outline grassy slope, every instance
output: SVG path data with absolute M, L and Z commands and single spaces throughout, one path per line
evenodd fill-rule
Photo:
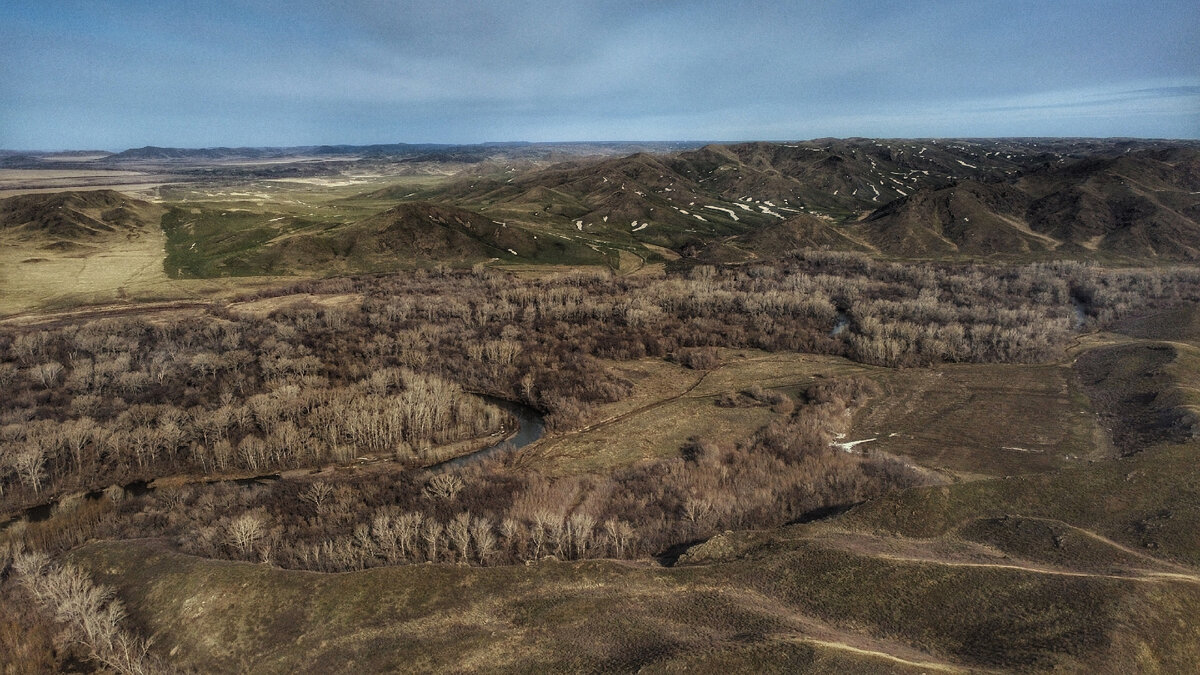
M 916 490 L 859 507 L 840 519 L 770 531 L 725 534 L 691 551 L 675 569 L 601 561 L 481 569 L 424 565 L 333 575 L 281 571 L 248 564 L 202 560 L 161 550 L 153 542 L 95 543 L 72 554 L 130 602 L 134 619 L 156 634 L 160 648 L 201 669 L 252 668 L 261 672 L 458 668 L 632 670 L 644 665 L 670 670 L 689 662 L 703 671 L 773 665 L 803 670 L 904 666 L 864 652 L 880 652 L 909 662 L 971 668 L 1110 668 L 1112 664 L 1180 673 L 1200 666 L 1200 582 L 1193 569 L 1148 556 L 1147 551 L 1196 564 L 1200 495 L 1191 474 L 1196 445 L 1158 448 L 1128 460 L 1043 475 Z M 980 518 L 1013 513 L 1050 518 L 1086 563 L 1083 570 L 1056 564 L 1054 539 L 1013 535 L 1010 528 L 980 527 Z M 1175 514 L 1151 534 L 1132 528 L 1129 521 L 1146 508 Z

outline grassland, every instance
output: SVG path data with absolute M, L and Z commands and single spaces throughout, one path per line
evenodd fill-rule
M 612 369 L 635 384 L 632 395 L 618 402 L 598 406 L 590 423 L 580 430 L 547 439 L 527 451 L 536 466 L 550 474 L 601 472 L 647 459 L 677 456 L 690 440 L 703 439 L 727 445 L 742 440 L 781 415 L 764 404 L 730 407 L 717 406 L 717 398 L 724 394 L 736 395 L 754 386 L 795 395 L 818 378 L 836 374 L 865 373 L 871 369 L 841 359 L 809 355 L 721 349 L 721 365 L 708 371 L 698 371 L 658 359 L 610 363 Z

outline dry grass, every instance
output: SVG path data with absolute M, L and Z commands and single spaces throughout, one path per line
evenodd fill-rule
M 34 308 L 105 302 L 133 297 L 172 294 L 180 292 L 163 271 L 165 237 L 161 232 L 147 231 L 132 239 L 114 239 L 103 242 L 96 247 L 63 252 L 42 249 L 39 244 L 9 241 L 0 250 L 0 313 L 14 313 Z
M 362 304 L 364 296 L 359 293 L 354 293 L 327 295 L 317 295 L 306 293 L 299 293 L 228 304 L 228 309 L 236 313 L 253 316 L 264 317 L 280 309 L 301 305 L 312 305 L 327 309 L 348 308 L 356 307 Z
M 1087 460 L 1111 456 L 1111 451 L 1087 398 L 1080 393 L 1071 369 L 1056 365 L 999 365 L 961 364 L 922 369 L 887 371 L 880 368 L 874 376 L 885 392 L 856 418 L 847 440 L 879 439 L 859 447 L 907 456 L 930 468 L 948 469 L 961 477 L 999 476 L 1052 470 Z
M 718 396 L 728 393 L 736 394 L 753 386 L 783 391 L 793 396 L 820 377 L 881 370 L 860 366 L 839 358 L 798 354 L 726 349 L 720 351 L 722 364 L 712 371 L 698 371 L 658 359 L 645 359 L 633 362 L 610 362 L 608 367 L 635 384 L 632 395 L 618 402 L 598 406 L 590 422 L 582 430 L 547 439 L 528 451 L 536 455 L 538 468 L 552 475 L 601 472 L 643 460 L 676 456 L 692 437 L 723 443 L 734 443 L 746 438 L 778 416 L 766 406 L 728 408 L 715 405 Z

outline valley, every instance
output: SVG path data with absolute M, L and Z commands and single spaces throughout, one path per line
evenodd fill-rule
M 427 671 L 1186 672 L 1200 666 L 1200 275 L 1200 146 L 1196 142 L 1110 139 L 853 139 L 772 143 L 399 145 L 185 150 L 151 147 L 117 153 L 5 154 L 0 161 L 0 652 L 29 672 L 44 670 L 327 672 Z

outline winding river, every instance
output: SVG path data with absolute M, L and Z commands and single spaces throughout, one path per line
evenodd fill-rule
M 510 413 L 517 422 L 517 431 L 505 439 L 487 447 L 425 467 L 428 471 L 438 471 L 465 466 L 502 452 L 515 450 L 529 445 L 541 439 L 545 432 L 544 417 L 536 409 L 521 403 L 487 395 L 479 396 Z M 24 509 L 0 524 L 0 531 L 23 519 L 29 522 L 40 522 L 50 518 L 60 503 L 70 495 L 66 495 L 53 501 Z M 206 485 L 225 483 L 248 486 L 280 480 L 279 472 L 257 476 L 227 479 L 200 480 L 195 482 Z M 122 486 L 126 495 L 137 497 L 156 491 L 151 481 L 139 480 Z M 95 501 L 104 498 L 104 489 L 96 489 L 83 494 L 81 500 Z

